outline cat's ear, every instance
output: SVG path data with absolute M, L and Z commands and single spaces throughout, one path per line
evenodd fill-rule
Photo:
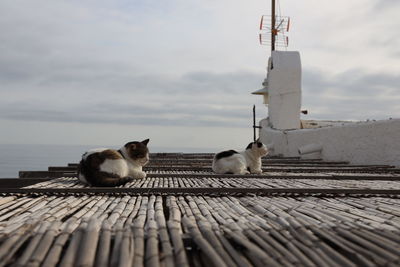
M 149 139 L 145 139 L 147 140 L 144 140 L 140 143 L 142 143 L 147 146 L 148 142 L 149 144 Z

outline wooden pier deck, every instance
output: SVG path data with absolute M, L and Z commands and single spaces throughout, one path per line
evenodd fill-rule
M 264 173 L 260 175 L 218 175 L 210 172 L 212 154 L 199 154 L 159 153 L 151 155 L 151 163 L 146 168 L 148 177 L 117 188 L 92 188 L 79 183 L 76 178 L 76 164 L 72 163 L 67 166 L 53 166 L 42 172 L 20 171 L 20 179 L 0 179 L 0 266 L 223 266 L 400 266 L 400 170 L 391 166 L 381 165 L 350 165 L 345 162 L 325 162 L 318 160 L 303 160 L 296 158 L 267 158 L 263 160 Z

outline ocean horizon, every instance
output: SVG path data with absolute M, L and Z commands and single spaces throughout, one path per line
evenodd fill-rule
M 99 147 L 109 147 L 115 149 L 121 148 L 117 146 L 76 145 L 72 145 L 26 144 L 0 144 L 0 178 L 19 178 L 19 171 L 46 171 L 49 166 L 65 166 L 69 163 L 76 163 L 80 161 L 81 156 L 86 150 Z M 190 152 L 199 153 L 212 152 L 211 149 L 197 148 L 170 148 L 154 147 L 150 146 L 149 148 L 151 153 L 164 152 Z

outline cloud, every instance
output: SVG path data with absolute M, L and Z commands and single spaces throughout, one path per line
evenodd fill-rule
M 376 0 L 371 11 L 372 12 L 376 11 L 378 8 L 378 10 L 385 9 L 390 9 L 396 6 L 398 6 L 400 5 L 399 1 L 395 0 Z
M 229 26 L 219 17 L 222 3 L 204 5 L 191 1 L 173 1 L 167 5 L 155 1 L 140 2 L 114 1 L 41 1 L 25 5 L 23 9 L 19 8 L 21 0 L 0 2 L 0 24 L 2 49 L 0 53 L 0 92 L 1 118 L 17 120 L 58 121 L 80 122 L 131 123 L 159 125 L 205 125 L 244 126 L 248 124 L 244 120 L 256 98 L 249 93 L 259 88 L 264 75 L 264 65 L 259 72 L 246 68 L 246 64 L 231 64 L 232 60 L 237 61 L 232 52 L 244 39 L 225 50 L 227 38 L 238 34 L 233 28 L 223 29 L 221 34 L 216 29 Z M 234 5 L 226 10 L 232 11 Z M 37 8 L 41 5 L 47 8 Z M 250 5 L 246 5 L 245 12 Z
M 226 110 L 206 105 L 192 105 L 190 108 L 186 107 L 163 107 L 151 108 L 143 106 L 106 105 L 102 107 L 88 107 L 84 110 L 65 110 L 65 111 L 46 109 L 36 109 L 29 107 L 27 109 L 19 107 L 8 110 L 2 107 L 0 110 L 2 119 L 29 121 L 66 122 L 89 123 L 98 123 L 130 125 L 146 125 L 169 126 L 191 126 L 198 127 L 202 126 L 235 127 L 245 127 L 249 125 L 251 120 L 250 112 L 250 108 L 238 108 Z
M 400 59 L 399 55 L 400 40 L 397 30 L 399 23 L 398 13 L 400 8 L 398 1 L 358 0 L 340 0 L 324 5 L 317 1 L 306 1 L 297 2 L 285 1 L 285 14 L 292 17 L 292 30 L 288 33 L 292 49 L 301 51 L 303 67 L 319 69 L 327 74 L 335 74 L 354 69 L 362 69 L 366 71 L 397 73 L 398 71 L 392 67 L 397 65 Z
M 45 101 L 35 98 L 36 92 L 30 94 L 29 90 L 9 95 L 1 100 L 0 117 L 4 119 L 92 123 L 131 124 L 173 126 L 201 126 L 248 127 L 251 119 L 251 105 L 261 99 L 249 94 L 252 89 L 256 88 L 263 74 L 243 72 L 219 74 L 215 73 L 197 72 L 184 74 L 180 77 L 165 77 L 161 75 L 132 77 L 118 81 L 119 87 L 117 91 L 105 88 L 104 83 L 113 88 L 114 79 L 109 77 L 102 80 L 90 90 L 85 90 L 85 82 L 70 88 L 60 97 L 60 92 L 52 93 L 52 87 L 44 87 L 41 95 L 47 94 Z M 327 75 L 319 71 L 305 69 L 303 75 L 303 107 L 309 109 L 310 113 L 309 117 L 321 119 L 349 119 L 384 118 L 400 116 L 399 93 L 400 75 L 384 73 L 370 73 L 357 69 L 333 75 Z M 54 80 L 52 86 L 57 85 L 63 88 L 64 81 Z M 253 88 L 249 88 L 249 84 L 253 84 Z
M 138 124 L 149 125 L 180 126 L 210 126 L 247 127 L 251 119 L 251 106 L 257 99 L 250 94 L 251 90 L 257 87 L 263 74 L 246 72 L 222 73 L 198 72 L 185 74 L 179 77 L 172 77 L 154 74 L 130 76 L 124 74 L 114 75 L 105 74 L 101 79 L 93 79 L 91 72 L 84 72 L 76 77 L 67 71 L 63 75 L 72 75 L 70 83 L 65 80 L 62 73 L 56 76 L 50 76 L 46 82 L 41 81 L 26 88 L 4 92 L 0 102 L 0 117 L 4 119 L 90 123 Z
M 309 109 L 310 113 L 309 117 L 320 119 L 362 120 L 367 119 L 383 119 L 391 117 L 400 117 L 400 74 L 380 73 L 373 73 L 365 72 L 359 69 L 351 70 L 334 75 L 329 75 L 313 70 L 305 69 L 303 77 L 303 107 Z
M 251 125 L 251 107 L 256 102 L 259 117 L 264 116 L 266 110 L 261 103 L 261 97 L 249 95 L 253 91 L 259 89 L 264 78 L 270 48 L 257 46 L 259 15 L 268 13 L 269 6 L 263 1 L 190 1 L 173 0 L 166 3 L 154 0 L 144 1 L 93 1 L 6 0 L 0 2 L 0 108 L 0 118 L 20 122 L 33 121 L 42 122 L 50 128 L 51 123 L 62 122 L 82 124 L 171 126 L 194 127 L 232 127 L 243 129 Z M 303 106 L 311 112 L 306 118 L 331 119 L 354 119 L 400 117 L 399 98 L 399 70 L 395 68 L 400 58 L 400 42 L 397 32 L 399 6 L 396 0 L 339 0 L 324 6 L 314 0 L 298 2 L 283 1 L 281 10 L 292 17 L 293 27 L 289 34 L 291 46 L 288 50 L 300 50 L 303 67 Z

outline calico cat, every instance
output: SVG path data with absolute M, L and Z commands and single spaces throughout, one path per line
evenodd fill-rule
M 268 150 L 265 145 L 258 141 L 250 143 L 247 147 L 245 151 L 239 152 L 232 150 L 224 151 L 216 154 L 213 159 L 212 168 L 215 173 L 222 174 L 247 174 L 251 173 L 260 174 L 262 173 L 261 164 L 261 157 L 262 157 L 268 154 Z
M 110 187 L 122 185 L 135 179 L 141 179 L 146 177 L 146 173 L 142 171 L 142 167 L 148 163 L 149 159 L 149 151 L 147 146 L 149 139 L 139 142 L 137 141 L 129 142 L 117 151 L 112 149 L 103 148 L 93 149 L 88 151 L 82 155 L 82 159 L 79 164 L 78 169 L 78 176 L 79 180 L 92 186 Z

